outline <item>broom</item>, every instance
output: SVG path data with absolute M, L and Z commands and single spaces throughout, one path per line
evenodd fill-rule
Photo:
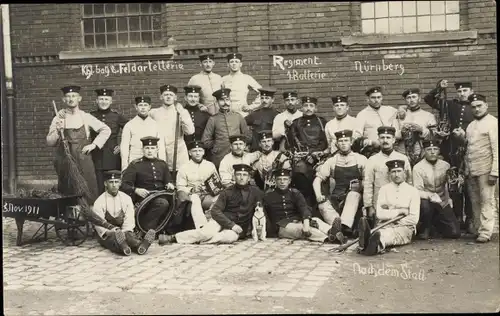
M 61 172 L 64 179 L 64 183 L 67 187 L 69 192 L 79 196 L 78 201 L 82 208 L 84 215 L 88 215 L 90 209 L 89 202 L 93 197 L 90 189 L 88 186 L 87 182 L 83 176 L 75 159 L 71 153 L 68 143 L 65 139 L 63 130 L 60 130 L 60 136 L 63 144 L 64 150 L 64 156 L 62 160 L 62 164 L 60 172 Z M 57 117 L 58 113 L 55 101 L 52 101 L 55 114 Z

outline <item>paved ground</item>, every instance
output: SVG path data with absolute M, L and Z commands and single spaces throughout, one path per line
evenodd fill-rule
M 381 256 L 363 257 L 351 251 L 343 254 L 336 254 L 328 251 L 333 246 L 307 242 L 272 239 L 265 242 L 242 241 L 234 245 L 153 245 L 146 256 L 121 257 L 101 248 L 95 240 L 89 240 L 79 247 L 65 247 L 50 232 L 48 242 L 19 247 L 15 247 L 15 226 L 11 219 L 4 219 L 3 231 L 4 299 L 4 311 L 5 315 L 132 314 L 270 313 L 441 312 L 491 312 L 499 309 L 500 303 L 499 260 L 498 233 L 489 244 L 478 245 L 467 239 L 452 241 L 437 240 L 425 242 L 417 242 Z M 28 231 L 33 231 L 39 224 L 29 223 Z

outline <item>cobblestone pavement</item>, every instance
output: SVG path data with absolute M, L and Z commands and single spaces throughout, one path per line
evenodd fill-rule
M 150 313 L 184 314 L 223 313 L 267 313 L 399 312 L 438 311 L 445 312 L 492 311 L 498 308 L 500 287 L 498 275 L 498 232 L 490 244 L 478 245 L 468 240 L 434 240 L 414 243 L 382 256 L 366 257 L 353 254 L 355 247 L 342 254 L 328 252 L 335 245 L 277 239 L 270 239 L 265 242 L 244 241 L 231 245 L 182 245 L 176 244 L 161 246 L 153 244 L 146 255 L 120 256 L 100 247 L 94 238 L 77 247 L 64 246 L 51 230 L 48 241 L 19 247 L 15 246 L 16 229 L 13 219 L 3 218 L 3 251 L 5 315 L 70 314 L 142 314 L 146 311 L 140 306 L 147 306 Z M 415 274 L 413 279 L 392 276 L 395 269 L 402 273 L 402 263 Z M 26 221 L 25 238 L 33 234 L 40 224 Z M 391 275 L 370 271 L 371 267 L 389 267 Z M 426 280 L 420 280 L 416 274 L 422 270 Z
M 147 254 L 143 256 L 133 254 L 128 257 L 116 255 L 105 249 L 101 248 L 95 239 L 90 239 L 77 247 L 64 246 L 49 230 L 49 241 L 19 247 L 15 247 L 15 231 L 12 220 L 8 219 L 4 221 L 4 290 L 14 289 L 95 292 L 117 292 L 179 294 L 200 294 L 209 292 L 214 295 L 227 296 L 233 295 L 244 296 L 300 297 L 311 298 L 332 274 L 339 270 L 340 264 L 332 264 L 330 250 L 334 245 L 277 239 L 269 239 L 265 242 L 243 241 L 233 245 L 182 245 L 176 244 L 160 246 L 156 243 L 151 246 Z M 40 223 L 25 222 L 25 236 L 29 236 Z

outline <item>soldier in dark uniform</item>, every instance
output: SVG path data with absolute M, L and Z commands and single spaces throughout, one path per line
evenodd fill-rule
M 186 143 L 201 140 L 204 131 L 208 121 L 211 115 L 206 111 L 202 111 L 200 108 L 200 94 L 202 87 L 194 85 L 191 85 L 184 87 L 186 104 L 185 105 L 186 110 L 188 111 L 194 124 L 195 128 L 195 133 L 191 135 L 184 135 L 184 139 Z M 205 151 L 205 159 L 210 161 L 209 151 Z
M 459 136 L 462 132 L 465 132 L 468 126 L 474 119 L 471 106 L 468 100 L 469 95 L 474 93 L 471 82 L 459 82 L 455 83 L 458 99 L 447 100 L 447 109 L 440 109 L 440 95 L 443 90 L 448 87 L 448 81 L 443 79 L 438 82 L 435 89 L 431 90 L 424 98 L 425 102 L 434 109 L 444 112 L 443 114 L 447 116 L 450 129 L 450 134 L 442 133 L 437 133 L 440 137 L 444 139 L 439 149 L 444 160 L 450 163 L 451 167 L 455 167 L 459 168 L 464 160 L 464 152 L 458 149 L 464 149 Z M 449 192 L 453 201 L 453 207 L 455 214 L 461 223 L 462 227 L 466 228 L 468 232 L 473 232 L 472 221 L 472 207 L 466 185 L 463 188 L 463 193 L 457 192 Z M 465 224 L 463 221 L 463 217 L 464 211 L 466 216 Z
M 303 116 L 294 120 L 289 132 L 288 140 L 295 151 L 304 152 L 308 152 L 312 156 L 308 159 L 303 159 L 293 163 L 293 172 L 292 183 L 304 196 L 309 205 L 313 205 L 315 199 L 312 184 L 314 177 L 314 172 L 313 167 L 318 162 L 320 154 L 327 154 L 329 150 L 324 128 L 327 121 L 322 117 L 316 115 L 317 109 L 317 98 L 307 96 L 302 98 L 302 108 Z
M 111 130 L 111 134 L 109 138 L 102 148 L 92 151 L 92 157 L 94 164 L 99 195 L 104 192 L 104 172 L 110 170 L 121 170 L 121 163 L 120 148 L 118 138 L 120 131 L 128 121 L 125 117 L 114 110 L 110 108 L 114 91 L 110 89 L 103 88 L 101 89 L 95 89 L 97 96 L 96 102 L 98 109 L 89 113 L 107 125 Z M 98 134 L 92 130 L 90 134 L 93 141 Z
M 262 88 L 258 89 L 260 93 L 261 107 L 248 115 L 245 118 L 247 125 L 251 128 L 252 132 L 252 142 L 250 146 L 250 151 L 255 151 L 259 150 L 259 139 L 258 135 L 260 131 L 267 130 L 272 130 L 274 118 L 280 113 L 277 110 L 273 108 L 274 96 L 276 89 L 270 87 L 266 88 Z M 277 149 L 278 144 L 275 144 L 272 148 Z
M 167 163 L 157 158 L 158 144 L 159 137 L 142 137 L 141 141 L 143 145 L 144 157 L 132 161 L 123 174 L 121 190 L 131 196 L 135 203 L 140 202 L 152 193 L 150 191 L 170 190 L 174 189 Z M 141 220 L 141 225 L 146 230 L 153 229 L 157 229 L 163 216 L 169 209 L 169 201 L 163 197 L 159 197 L 151 201 Z

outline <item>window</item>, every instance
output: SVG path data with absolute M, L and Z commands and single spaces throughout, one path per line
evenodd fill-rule
M 362 32 L 365 34 L 381 33 L 386 34 L 394 34 L 423 32 L 459 30 L 459 1 L 379 1 L 375 2 L 365 2 L 361 4 L 361 10 Z
M 111 4 L 108 3 L 104 4 L 83 4 L 82 27 L 84 46 L 87 49 L 99 49 L 133 47 L 149 47 L 161 45 L 161 3 L 153 3 Z

